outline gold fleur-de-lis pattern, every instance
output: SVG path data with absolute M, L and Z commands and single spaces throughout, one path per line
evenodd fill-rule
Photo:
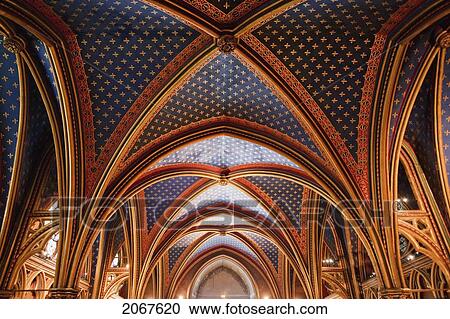
M 271 262 L 275 269 L 278 270 L 278 265 L 279 251 L 277 246 L 271 241 L 258 234 L 250 232 L 244 232 L 245 236 L 246 236 L 258 246 L 266 255 Z
M 355 159 L 357 158 L 357 142 L 360 105 L 367 66 L 376 34 L 381 27 L 405 0 L 392 1 L 315 0 L 304 2 L 271 20 L 251 33 L 282 62 L 299 81 L 321 108 L 339 133 Z
M 204 234 L 199 232 L 197 233 L 189 234 L 184 236 L 177 241 L 169 250 L 168 254 L 169 258 L 169 271 L 171 272 L 178 260 L 185 250 Z
M 441 112 L 442 128 L 442 136 L 446 167 L 447 175 L 450 185 L 450 49 L 446 49 L 446 58 L 444 64 L 444 75 L 442 85 Z
M 395 92 L 395 96 L 393 104 L 390 127 L 390 136 L 392 137 L 401 117 L 401 112 L 403 111 L 405 100 L 410 92 L 418 71 L 424 61 L 427 52 L 431 47 L 431 43 L 430 39 L 433 29 L 431 28 L 419 35 L 408 44 L 408 48 L 403 62 Z
M 155 224 L 164 212 L 180 195 L 184 191 L 190 186 L 200 179 L 198 177 L 188 176 L 182 176 L 165 180 L 152 185 L 152 186 L 146 188 L 144 192 L 145 198 L 147 218 L 147 229 L 150 230 Z
M 9 190 L 10 182 L 13 170 L 17 139 L 18 135 L 20 103 L 19 98 L 20 91 L 19 84 L 19 78 L 15 55 L 4 48 L 2 36 L 0 38 L 0 122 L 1 166 L 0 170 L 1 174 L 0 209 L 0 224 L 3 219 L 3 215 Z
M 305 145 L 316 154 L 321 153 L 315 144 L 292 113 L 262 81 L 240 61 L 232 55 L 221 54 L 201 68 L 182 88 L 176 92 L 152 120 L 141 135 L 131 151 L 132 155 L 147 144 L 164 135 L 188 125 L 199 121 L 222 116 L 226 116 L 241 119 L 260 124 L 281 132 Z
M 151 81 L 184 49 L 198 37 L 200 33 L 171 16 L 141 1 L 107 0 L 98 1 L 78 0 L 59 1 L 55 0 L 44 0 L 69 26 L 77 36 L 77 40 L 80 47 L 89 86 L 94 123 L 95 142 L 98 156 L 106 142 L 125 114 Z
M 272 200 L 288 217 L 293 226 L 300 232 L 301 230 L 301 214 L 303 187 L 298 184 L 285 179 L 265 176 L 251 176 L 246 178 L 269 196 Z
M 206 241 L 199 247 L 195 251 L 191 256 L 189 260 L 193 259 L 205 251 L 222 246 L 234 248 L 235 250 L 240 251 L 246 254 L 255 260 L 258 260 L 258 258 L 251 248 L 245 243 L 239 239 L 234 236 L 230 235 L 215 235 Z

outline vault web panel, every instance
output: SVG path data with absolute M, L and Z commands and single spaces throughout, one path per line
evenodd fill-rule
M 230 210 L 234 211 L 235 207 L 241 207 L 245 209 L 251 210 L 263 216 L 267 217 L 268 213 L 262 205 L 255 199 L 251 197 L 233 185 L 229 184 L 225 186 L 217 185 L 212 185 L 189 201 L 188 205 L 183 208 L 176 217 L 176 219 L 183 219 L 188 215 L 199 211 L 205 208 L 214 209 L 214 208 L 223 207 L 219 204 L 225 204 Z
M 0 224 L 2 223 L 4 211 L 9 190 L 12 174 L 14 162 L 18 131 L 20 106 L 19 97 L 20 92 L 19 79 L 15 55 L 4 48 L 3 43 L 3 38 L 0 36 L 0 107 L 1 111 L 0 118 L 0 137 L 1 146 L 2 164 L 0 169 L 1 177 L 0 206 Z
M 65 22 L 77 36 L 78 44 L 80 46 L 91 97 L 93 114 L 97 155 L 128 109 L 154 78 L 181 52 L 201 34 L 169 15 L 149 5 L 143 1 L 107 0 L 98 1 L 82 0 L 44 0 Z
M 214 247 L 227 246 L 243 252 L 247 254 L 256 260 L 258 259 L 256 255 L 246 244 L 235 237 L 230 235 L 220 236 L 222 235 L 217 235 L 211 238 L 210 238 L 198 247 L 194 253 L 192 254 L 191 259 L 196 257 L 206 250 L 213 249 Z
M 187 248 L 199 238 L 204 234 L 200 233 L 192 233 L 194 234 L 189 234 L 183 237 L 174 244 L 169 250 L 169 270 L 172 271 L 172 270 L 179 258 Z
M 261 248 L 273 265 L 276 270 L 278 270 L 278 264 L 279 252 L 278 248 L 274 243 L 267 239 L 262 236 L 259 235 L 252 232 L 245 232 L 244 234 L 255 243 L 256 243 L 257 246 Z
M 172 153 L 162 160 L 155 164 L 156 167 L 172 164 L 183 163 L 194 163 L 207 164 L 223 168 L 228 168 L 238 165 L 260 163 L 270 163 L 283 165 L 298 168 L 298 166 L 287 158 L 265 147 L 247 141 L 232 137 L 226 136 L 220 136 L 209 139 L 207 139 L 185 147 Z
M 179 196 L 185 190 L 199 179 L 198 177 L 184 176 L 180 176 L 159 182 L 145 189 L 144 194 L 145 194 L 145 198 L 147 217 L 147 226 L 149 230 L 152 228 L 159 218 L 164 212 Z
M 202 68 L 182 87 L 175 93 L 149 124 L 139 138 L 131 152 L 135 152 L 159 137 L 172 131 L 202 120 L 225 116 L 247 120 L 277 130 L 302 143 L 315 153 L 320 154 L 315 144 L 287 108 L 259 78 L 240 61 L 232 55 L 220 54 Z
M 303 186 L 285 179 L 265 176 L 251 176 L 246 178 L 269 196 L 274 202 L 289 218 L 294 227 L 298 230 L 300 230 L 301 211 L 303 191 Z
M 358 128 L 360 105 L 367 66 L 376 34 L 389 18 L 406 0 L 377 1 L 367 0 L 345 0 L 341 1 L 329 0 L 314 0 L 302 2 L 297 6 L 279 15 L 252 32 L 263 45 L 275 55 L 298 80 L 319 105 L 341 136 L 352 154 L 356 159 Z

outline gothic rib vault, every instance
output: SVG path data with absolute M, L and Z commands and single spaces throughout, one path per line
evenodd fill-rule
M 450 271 L 449 123 L 450 95 L 449 4 L 442 0 L 405 0 L 213 0 L 5 0 L 0 3 L 0 151 L 1 161 L 0 228 L 0 298 L 195 298 L 199 297 L 286 298 L 449 298 Z M 217 291 L 214 281 L 229 280 L 234 286 L 228 291 Z

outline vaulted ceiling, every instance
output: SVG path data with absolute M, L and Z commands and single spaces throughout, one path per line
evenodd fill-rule
M 256 1 L 59 1 L 26 1 L 40 11 L 45 19 L 57 25 L 68 44 L 75 70 L 82 117 L 87 173 L 95 176 L 92 185 L 126 138 L 127 144 L 121 157 L 128 158 L 148 147 L 156 139 L 192 124 L 220 117 L 238 118 L 247 121 L 247 125 L 260 125 L 276 130 L 306 146 L 305 150 L 319 156 L 336 152 L 364 196 L 368 196 L 368 171 L 367 167 L 370 117 L 375 89 L 375 78 L 389 34 L 419 6 L 424 5 L 426 1 Z M 211 51 L 215 36 L 235 33 L 242 48 L 232 54 Z M 52 78 L 52 70 L 45 56 L 45 48 L 40 48 L 39 53 L 51 82 L 55 82 Z M 280 91 L 279 86 L 285 86 L 288 91 Z
M 2 168 L 0 214 L 6 205 L 14 166 L 18 137 L 23 136 L 25 148 L 19 188 L 24 190 L 31 170 L 36 166 L 41 146 L 65 126 L 45 114 L 51 107 L 62 117 L 73 113 L 74 130 L 58 139 L 73 138 L 78 152 L 69 161 L 79 161 L 82 173 L 76 183 L 83 195 L 131 194 L 129 199 L 143 200 L 138 209 L 142 216 L 143 255 L 152 253 L 152 235 L 168 218 L 175 223 L 192 222 L 198 232 L 176 233 L 177 240 L 164 253 L 170 272 L 178 266 L 180 256 L 191 258 L 210 249 L 235 249 L 277 271 L 281 258 L 287 258 L 284 243 L 268 239 L 267 234 L 254 231 L 259 218 L 282 223 L 299 247 L 298 253 L 307 258 L 309 207 L 305 204 L 310 198 L 331 200 L 339 194 L 371 199 L 371 142 L 385 133 L 374 129 L 387 69 L 392 68 L 391 55 L 399 49 L 390 40 L 400 38 L 407 21 L 420 11 L 438 4 L 424 0 L 299 0 L 293 1 L 237 0 L 101 0 L 19 0 L 36 14 L 35 23 L 50 26 L 41 36 L 33 27 L 26 31 L 16 26 L 17 33 L 29 43 L 27 57 L 7 51 L 0 38 L 0 116 Z M 432 103 L 436 82 L 437 62 L 423 75 L 421 70 L 431 63 L 428 59 L 438 31 L 446 28 L 448 21 L 444 19 L 406 40 L 392 99 L 387 146 L 392 151 L 403 128 L 406 142 L 419 154 L 420 150 L 436 147 L 429 143 L 433 133 Z M 201 224 L 205 215 L 219 213 L 230 216 L 230 206 L 239 213 L 233 226 L 246 226 L 236 233 L 217 224 Z M 27 128 L 19 135 L 21 84 L 30 91 Z M 335 258 L 344 236 L 324 226 L 322 239 Z M 442 107 L 442 138 L 445 156 L 450 158 L 448 146 L 449 124 L 448 108 Z M 450 57 L 447 51 L 441 99 L 448 107 Z M 422 158 L 430 174 L 438 172 L 439 160 Z M 442 207 L 446 199 L 431 177 L 430 182 Z M 414 107 L 405 111 L 413 92 L 418 92 Z M 36 69 L 24 71 L 23 62 L 35 61 Z M 117 251 L 126 236 L 122 232 L 112 249 Z M 407 125 L 403 127 L 404 113 L 412 112 Z M 411 85 L 420 77 L 424 79 L 418 88 Z M 406 183 L 399 192 L 411 193 Z M 353 233 L 353 247 L 357 247 L 358 240 Z M 317 220 L 327 215 L 320 211 Z

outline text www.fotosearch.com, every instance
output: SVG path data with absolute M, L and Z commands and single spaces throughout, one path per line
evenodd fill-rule
M 324 315 L 328 314 L 327 306 L 295 306 L 289 303 L 282 305 L 248 305 L 227 303 L 225 306 L 204 306 L 200 305 L 196 306 L 189 306 L 190 315 L 201 314 L 205 315 L 209 314 L 213 315 L 216 314 L 231 315 L 237 314 L 266 315 L 264 314 L 273 315 Z

